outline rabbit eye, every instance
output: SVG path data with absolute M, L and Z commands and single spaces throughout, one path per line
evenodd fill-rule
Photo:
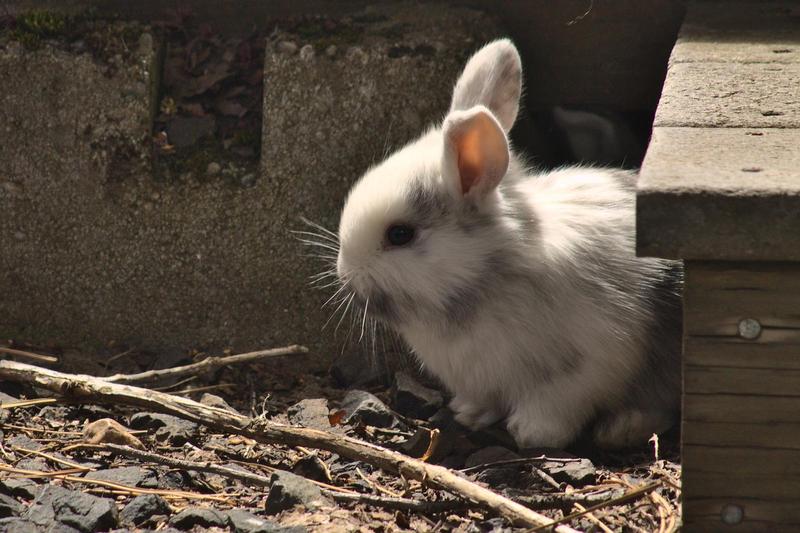
M 403 246 L 409 243 L 414 238 L 415 232 L 414 228 L 410 226 L 402 224 L 390 225 L 386 233 L 386 237 L 389 243 L 394 246 Z

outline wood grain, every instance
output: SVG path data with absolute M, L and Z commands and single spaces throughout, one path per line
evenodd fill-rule
M 684 332 L 682 457 L 685 530 L 690 531 L 787 531 L 800 529 L 800 263 L 740 263 L 686 262 L 686 285 L 684 293 Z M 720 512 L 726 504 L 740 505 L 744 510 L 744 521 L 736 526 L 722 524 Z M 750 341 L 739 336 L 739 321 L 751 317 L 764 326 L 760 336 Z

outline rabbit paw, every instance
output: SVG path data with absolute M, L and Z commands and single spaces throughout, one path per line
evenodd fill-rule
M 489 426 L 502 418 L 502 414 L 496 407 L 489 405 L 483 405 L 456 395 L 450 402 L 449 407 L 454 414 L 454 417 L 460 424 L 473 430 L 478 430 Z
M 624 411 L 613 413 L 600 420 L 594 430 L 594 439 L 596 444 L 603 448 L 620 448 L 644 445 L 653 434 L 661 432 L 667 429 L 672 425 L 673 419 L 672 412 L 657 410 L 645 411 L 637 409 L 629 409 Z
M 560 448 L 570 443 L 575 437 L 579 429 L 573 422 L 558 416 L 546 416 L 539 410 L 521 408 L 514 411 L 509 418 L 507 427 L 509 432 L 516 442 L 519 448 L 532 448 L 545 447 Z

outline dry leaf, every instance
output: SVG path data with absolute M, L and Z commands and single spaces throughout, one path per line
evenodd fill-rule
M 84 441 L 89 444 L 98 444 L 107 443 L 131 446 L 131 447 L 142 450 L 144 449 L 144 445 L 138 438 L 131 434 L 127 428 L 114 420 L 109 418 L 104 418 L 88 424 L 85 426 L 83 434 Z
M 338 410 L 328 415 L 329 422 L 332 427 L 341 425 L 346 415 L 346 410 Z

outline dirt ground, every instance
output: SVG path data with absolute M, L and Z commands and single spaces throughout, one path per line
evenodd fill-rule
M 451 495 L 327 451 L 262 444 L 238 435 L 216 433 L 199 425 L 172 416 L 115 405 L 74 404 L 13 382 L 0 382 L 0 430 L 2 438 L 0 469 L 0 530 L 9 531 L 287 531 L 521 531 L 490 510 L 456 499 Z M 635 450 L 613 453 L 600 451 L 584 440 L 565 450 L 518 450 L 501 426 L 473 433 L 455 423 L 446 407 L 446 397 L 425 378 L 407 369 L 386 372 L 392 383 L 343 388 L 328 370 L 307 371 L 319 366 L 313 354 L 284 356 L 148 386 L 250 416 L 353 436 L 449 468 L 554 520 L 576 515 L 564 522 L 579 531 L 675 531 L 679 526 L 680 468 L 675 430 Z M 123 368 L 129 372 L 149 369 L 153 358 L 126 349 L 109 358 L 107 373 Z M 99 439 L 100 444 L 86 446 L 111 419 L 127 440 Z M 143 449 L 146 456 L 136 457 L 112 449 L 108 442 L 121 442 Z M 200 471 L 171 463 L 169 459 L 223 467 L 223 472 Z M 42 347 L 23 347 L 42 354 Z

